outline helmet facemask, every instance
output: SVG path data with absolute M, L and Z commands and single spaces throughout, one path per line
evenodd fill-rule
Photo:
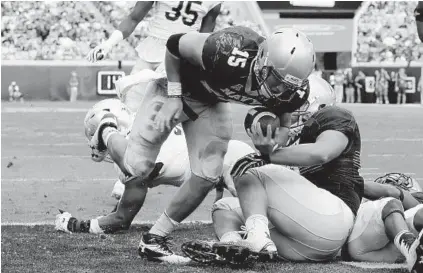
M 263 51 L 265 51 L 263 46 L 259 50 L 257 59 L 254 66 L 254 71 L 255 77 L 259 85 L 258 91 L 259 95 L 267 99 L 271 99 L 277 103 L 274 104 L 287 103 L 291 103 L 298 97 L 301 99 L 307 99 L 302 97 L 308 94 L 307 90 L 308 88 L 308 81 L 307 79 L 303 81 L 289 75 L 284 76 L 276 69 L 274 64 L 269 60 L 268 55 Z

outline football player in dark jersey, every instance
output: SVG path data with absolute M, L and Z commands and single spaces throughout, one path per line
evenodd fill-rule
M 246 239 L 228 243 L 215 243 L 212 249 L 230 261 L 234 249 L 254 257 L 274 241 L 280 256 L 286 259 L 297 261 L 327 261 L 333 259 L 346 241 L 352 227 L 363 193 L 363 178 L 359 175 L 361 142 L 359 128 L 352 114 L 347 110 L 334 106 L 335 96 L 332 87 L 323 79 L 311 76 L 308 80 L 313 81 L 308 100 L 297 112 L 293 127 L 302 126 L 301 131 L 298 136 L 298 144 L 275 149 L 278 130 L 273 138 L 269 135 L 265 137 L 258 126 L 248 133 L 261 155 L 255 154 L 247 156 L 236 164 L 233 173 L 240 204 L 245 219 Z M 277 165 L 299 166 L 300 174 Z M 270 234 L 268 225 L 269 219 L 274 228 Z
M 348 260 L 372 262 L 384 262 L 393 263 L 405 261 L 410 272 L 423 272 L 423 204 L 421 188 L 415 180 L 403 174 L 397 173 L 391 173 L 378 178 L 373 182 L 365 182 L 364 187 L 364 196 L 363 201 L 358 211 L 355 223 L 342 254 L 344 260 Z
M 239 199 L 233 198 L 220 199 L 214 206 L 213 218 L 217 235 L 222 241 L 209 245 L 198 242 L 183 244 L 183 251 L 195 260 L 202 260 L 197 258 L 196 249 L 210 250 L 212 259 L 223 260 L 236 264 L 245 262 L 254 257 L 266 260 L 271 259 L 277 255 L 292 261 L 328 261 L 334 258 L 347 240 L 363 194 L 363 178 L 359 175 L 361 146 L 359 129 L 352 114 L 347 110 L 334 106 L 335 96 L 332 87 L 324 79 L 314 76 L 309 76 L 310 94 L 307 102 L 297 113 L 293 127 L 303 127 L 299 135 L 299 144 L 275 150 L 276 140 L 270 137 L 264 137 L 260 129 L 250 133 L 253 142 L 262 155 L 252 154 L 238 161 L 232 169 Z M 239 234 L 232 232 L 240 230 L 240 226 L 245 224 L 246 239 L 241 239 Z M 300 166 L 300 174 L 279 165 Z M 276 245 L 277 252 L 262 251 Z
M 421 41 L 423 42 L 423 1 L 419 1 L 417 6 L 415 10 L 415 13 L 416 23 L 418 35 Z
M 153 260 L 179 263 L 187 261 L 184 257 L 174 254 L 168 246 L 168 236 L 178 224 L 193 212 L 220 179 L 222 172 L 223 161 L 232 132 L 232 122 L 230 102 L 252 105 L 263 105 L 280 116 L 281 128 L 277 142 L 283 145 L 287 141 L 292 112 L 296 110 L 307 100 L 309 92 L 308 77 L 315 66 L 315 54 L 313 44 L 302 32 L 294 29 L 280 29 L 265 39 L 249 28 L 241 27 L 232 27 L 209 34 L 193 32 L 185 34 L 175 34 L 168 39 L 165 59 L 167 79 L 167 93 L 162 84 L 150 84 L 143 101 L 137 113 L 128 141 L 116 134 L 116 118 L 111 114 L 106 112 L 91 141 L 92 149 L 100 153 L 106 150 L 127 177 L 125 187 L 132 187 L 131 196 L 136 195 L 136 188 L 142 188 L 154 166 L 156 158 L 162 144 L 176 124 L 181 122 L 186 136 L 192 175 L 180 188 L 166 210 L 159 218 L 150 231 L 142 236 L 139 248 L 139 254 Z M 127 191 L 126 189 L 119 204 L 125 204 Z M 163 83 L 163 79 L 157 79 L 157 83 Z M 133 208 L 135 216 L 137 209 Z

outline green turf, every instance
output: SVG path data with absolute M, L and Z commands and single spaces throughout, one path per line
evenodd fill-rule
M 407 272 L 402 269 L 377 269 L 367 270 L 337 263 L 320 264 L 316 263 L 287 263 L 257 264 L 250 268 L 237 269 L 221 266 L 206 266 L 194 263 L 182 266 L 162 264 L 145 260 L 138 256 L 137 249 L 141 232 L 148 230 L 149 226 L 132 226 L 129 231 L 113 235 L 109 235 L 104 239 L 97 235 L 87 234 L 67 234 L 55 232 L 53 226 L 3 226 L 2 230 L 1 257 L 2 272 L 79 272 L 83 273 L 100 272 L 184 272 L 208 272 L 213 273 L 236 272 L 277 272 L 281 273 L 290 272 L 313 272 L 366 273 L 370 272 L 379 273 L 392 273 Z M 193 239 L 213 239 L 212 227 L 208 225 L 184 225 L 173 234 L 175 239 L 173 248 L 179 252 L 179 247 L 183 242 Z

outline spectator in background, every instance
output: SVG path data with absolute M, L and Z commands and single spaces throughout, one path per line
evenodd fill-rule
M 406 98 L 407 80 L 407 76 L 404 68 L 401 68 L 398 73 L 398 77 L 397 79 L 398 83 L 398 87 L 397 104 L 401 104 L 406 103 Z
M 342 71 L 341 70 L 337 70 L 334 75 L 334 89 L 336 96 L 336 101 L 337 103 L 341 103 L 343 102 L 344 92 L 344 75 Z
M 72 71 L 71 74 L 70 81 L 69 79 L 68 91 L 69 97 L 71 102 L 75 102 L 77 99 L 78 91 L 78 87 L 79 83 L 78 76 L 76 72 L 77 71 Z
M 364 90 L 365 84 L 365 80 L 366 76 L 363 71 L 360 70 L 357 75 L 354 81 L 355 82 L 356 90 L 356 94 L 357 99 L 356 101 L 357 103 L 361 103 L 362 102 L 361 95 Z
M 383 100 L 383 102 L 381 103 L 388 104 L 389 104 L 388 91 L 388 85 L 389 75 L 386 69 L 382 68 L 381 71 L 381 88 L 382 88 L 381 92 L 381 96 Z
M 9 94 L 9 101 L 18 101 L 23 102 L 23 95 L 20 91 L 19 87 L 15 81 L 12 81 L 8 88 Z
M 388 95 L 391 94 L 393 94 L 397 92 L 397 73 L 395 71 L 391 71 L 390 76 L 388 79 Z
M 351 68 L 347 69 L 346 68 L 345 79 L 344 79 L 346 98 L 346 103 L 353 103 L 355 102 L 354 93 L 354 81 L 353 77 L 352 70 Z

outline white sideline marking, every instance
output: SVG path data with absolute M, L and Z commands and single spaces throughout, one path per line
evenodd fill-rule
M 411 157 L 409 156 L 418 157 L 423 157 L 423 154 L 415 154 L 409 153 L 411 154 L 367 154 L 367 157 Z M 364 156 L 366 156 L 365 154 Z
M 397 264 L 381 263 L 361 262 L 346 262 L 342 261 L 339 263 L 343 264 L 361 268 L 366 269 L 400 269 L 407 268 L 407 265 L 405 264 Z
M 46 107 L 7 107 L 3 109 L 2 108 L 2 112 L 7 113 L 50 113 L 54 112 L 63 113 L 85 113 L 90 109 L 82 108 L 68 108 L 60 107 L 56 108 Z
M 380 139 L 376 138 L 374 139 L 362 139 L 362 142 L 423 142 L 423 138 L 382 138 Z
M 3 222 L 2 221 L 1 226 L 27 226 L 31 227 L 39 225 L 54 225 L 54 220 L 51 221 L 30 222 Z M 210 220 L 195 220 L 191 221 L 183 221 L 181 225 L 211 224 L 213 222 Z M 151 225 L 155 223 L 155 221 L 139 221 L 137 220 L 132 222 L 132 224 L 139 225 Z
M 1 178 L 1 182 L 75 182 L 94 181 L 117 181 L 117 177 L 115 178 L 64 178 L 41 178 L 34 177 L 30 178 Z
M 56 146 L 62 147 L 63 146 L 89 146 L 85 143 L 78 142 L 76 143 L 71 143 L 67 142 L 69 143 L 31 143 L 23 144 L 23 146 Z
M 91 158 L 91 156 L 75 155 L 30 155 L 26 156 L 2 156 L 1 159 L 19 160 L 20 159 L 31 159 L 36 158 L 34 159 L 49 158 L 60 159 L 79 158 Z

